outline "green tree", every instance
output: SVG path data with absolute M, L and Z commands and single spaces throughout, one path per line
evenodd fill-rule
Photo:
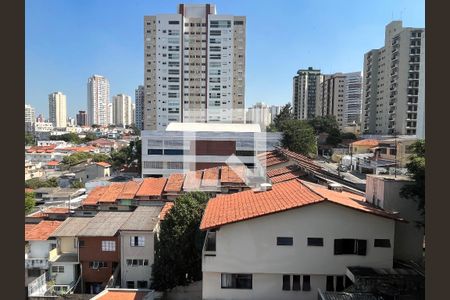
M 113 168 L 117 169 L 121 167 L 123 165 L 128 163 L 130 158 L 129 154 L 128 147 L 123 148 L 118 150 L 113 150 L 111 153 L 111 163 L 113 167 Z
M 75 133 L 67 133 L 67 134 L 52 136 L 50 136 L 50 140 L 62 140 L 66 142 L 76 144 L 80 144 L 82 141 L 79 136 Z
M 326 140 L 326 143 L 329 145 L 336 146 L 340 143 L 342 142 L 341 134 L 339 130 L 340 129 L 332 128 L 328 134 L 328 136 Z
M 35 189 L 43 187 L 58 187 L 58 183 L 56 178 L 54 177 L 47 180 L 45 180 L 38 178 L 33 178 L 25 181 L 25 187 L 28 188 Z
M 88 132 L 87 134 L 86 132 L 86 135 L 82 140 L 83 143 L 86 143 L 97 139 L 97 135 L 96 134 L 92 132 Z
M 342 140 L 346 139 L 347 140 L 356 140 L 357 138 L 355 134 L 350 132 L 345 132 L 340 134 L 342 135 L 340 136 Z
M 202 192 L 191 192 L 178 197 L 174 205 L 161 224 L 159 236 L 155 243 L 155 257 L 154 264 L 152 268 L 153 286 L 156 290 L 162 291 L 203 279 L 202 278 L 201 264 L 202 254 L 202 248 L 205 236 L 205 233 L 200 231 L 199 227 L 205 207 L 210 195 Z
M 407 184 L 401 189 L 400 195 L 404 198 L 408 199 L 412 199 L 416 201 L 418 205 L 418 209 L 422 215 L 425 215 L 425 140 L 419 140 L 411 145 L 412 151 L 409 161 L 406 166 L 408 171 L 409 176 L 414 180 L 412 184 Z M 425 226 L 425 224 L 421 222 L 420 226 Z
M 33 192 L 25 192 L 25 214 L 29 214 L 33 209 L 35 206 L 36 200 L 35 202 L 35 197 Z
M 76 180 L 78 181 L 73 181 L 70 186 L 72 188 L 84 188 L 85 186 L 85 184 L 81 181 Z
M 36 145 L 36 143 L 34 135 L 30 133 L 25 133 L 25 145 L 28 146 L 32 146 Z
M 107 155 L 102 153 L 96 153 L 92 155 L 92 161 L 95 162 L 110 162 L 111 160 L 110 156 Z
M 136 126 L 134 123 L 130 125 L 129 128 L 133 130 L 134 135 L 140 136 L 140 131 Z
M 288 120 L 283 123 L 282 127 L 283 137 L 281 142 L 283 147 L 300 154 L 306 155 L 310 157 L 314 157 L 317 153 L 317 139 L 314 130 L 306 121 L 298 120 Z
M 282 131 L 283 124 L 285 121 L 292 120 L 293 118 L 292 108 L 290 103 L 289 103 L 282 107 L 282 108 L 280 112 L 277 116 L 276 115 L 273 122 L 267 129 L 267 131 L 271 132 Z
M 71 166 L 78 164 L 89 159 L 93 157 L 93 154 L 92 154 L 88 152 L 77 152 L 67 156 L 65 156 L 62 161 L 63 164 Z

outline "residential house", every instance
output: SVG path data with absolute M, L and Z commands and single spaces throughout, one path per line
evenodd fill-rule
M 404 168 L 409 161 L 409 159 L 412 153 L 412 145 L 419 139 L 408 137 L 410 138 L 403 137 L 401 138 L 393 138 L 380 141 L 380 142 L 376 150 L 376 154 L 378 154 L 379 158 L 385 160 L 391 161 L 396 163 L 398 167 Z
M 379 141 L 374 139 L 363 139 L 365 140 L 361 140 L 350 143 L 349 148 L 349 152 L 353 154 L 355 154 L 368 153 L 373 152 L 372 148 L 377 147 L 379 143 Z
M 80 180 L 84 183 L 91 180 L 98 178 L 107 177 L 111 176 L 111 164 L 104 162 L 94 162 L 90 163 L 82 163 L 78 165 L 71 167 L 70 170 L 71 173 L 75 173 L 75 178 Z
M 45 173 L 43 169 L 41 167 L 41 163 L 33 163 L 30 161 L 26 161 L 25 164 L 25 180 L 28 180 L 34 178 L 39 178 L 45 175 Z
M 90 300 L 119 300 L 117 299 L 124 300 L 151 300 L 155 299 L 154 295 L 156 291 L 147 289 L 124 289 L 108 288 L 92 298 Z
M 39 188 L 34 190 L 35 196 L 36 201 L 41 202 L 47 203 L 48 202 L 52 202 L 56 203 L 68 201 L 77 197 L 85 193 L 85 189 L 71 188 L 49 187 L 44 188 Z
M 35 224 L 39 223 L 43 220 L 58 221 L 64 221 L 69 215 L 70 210 L 66 207 L 46 207 L 46 208 L 38 210 L 38 211 L 31 213 L 25 216 L 25 223 L 31 224 Z
M 330 291 L 341 291 L 352 285 L 351 279 L 346 277 L 346 271 L 349 266 L 361 266 L 377 268 L 393 268 L 393 261 L 395 222 L 403 220 L 397 215 L 385 211 L 361 200 L 361 196 L 344 191 L 332 191 L 323 186 L 296 179 L 275 184 L 265 191 L 249 190 L 228 195 L 222 195 L 209 200 L 199 229 L 207 232 L 202 256 L 203 286 L 203 299 L 318 299 L 318 289 Z

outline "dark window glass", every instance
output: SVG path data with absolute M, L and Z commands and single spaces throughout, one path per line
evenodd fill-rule
M 345 288 L 347 288 L 353 284 L 353 283 L 349 277 L 347 276 L 345 276 Z
M 168 22 L 170 25 L 174 25 L 179 24 L 179 21 L 170 21 Z
M 301 290 L 300 281 L 300 275 L 293 275 L 293 285 L 292 289 L 296 291 L 297 291 Z
M 367 243 L 367 241 L 365 240 L 357 240 L 357 254 L 360 255 L 366 255 Z
M 303 291 L 309 291 L 311 290 L 310 281 L 310 276 L 308 275 L 303 275 L 303 282 L 302 287 L 303 285 Z
M 242 21 L 234 21 L 234 25 L 242 25 L 245 23 Z
M 254 156 L 255 154 L 255 152 L 254 151 L 246 150 L 236 150 L 236 156 Z
M 334 291 L 334 276 L 327 276 L 326 279 L 326 291 Z
M 84 247 L 85 245 L 85 241 L 83 240 L 79 240 L 78 244 L 80 248 L 81 247 Z
M 390 242 L 390 240 L 388 239 L 375 239 L 374 242 L 374 247 L 378 247 L 389 248 L 391 247 Z
M 344 276 L 336 276 L 336 291 L 339 292 L 344 290 Z
M 148 286 L 148 282 L 146 281 L 137 281 L 137 288 L 147 288 Z
M 323 246 L 323 238 L 309 238 L 307 239 L 308 243 L 308 246 Z
M 292 246 L 293 244 L 293 238 L 291 237 L 277 237 L 277 245 L 283 245 Z
M 221 276 L 221 287 L 224 288 L 245 289 L 252 289 L 252 274 L 238 274 L 222 273 Z
M 184 153 L 182 149 L 165 149 L 164 152 L 165 155 L 183 155 Z
M 334 254 L 336 255 L 349 254 L 366 255 L 367 242 L 366 240 L 344 239 L 335 239 L 334 242 Z
M 283 281 L 282 290 L 290 290 L 290 275 L 283 275 Z
M 133 289 L 134 287 L 134 281 L 127 281 L 126 284 L 127 284 L 127 288 L 129 288 Z
M 162 155 L 163 153 L 162 149 L 148 149 L 148 155 Z

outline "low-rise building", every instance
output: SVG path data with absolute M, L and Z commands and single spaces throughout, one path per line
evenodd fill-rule
M 74 166 L 70 168 L 69 172 L 75 174 L 75 178 L 79 180 L 84 183 L 98 178 L 109 177 L 111 174 L 111 164 L 104 162 L 93 162 L 91 163 L 82 163 L 78 165 Z
M 379 141 L 374 139 L 363 139 L 365 140 L 361 140 L 350 143 L 349 148 L 349 152 L 353 154 L 355 154 L 370 153 L 374 151 L 373 148 L 377 147 L 379 143 Z
M 412 146 L 418 139 L 414 137 L 403 137 L 401 138 L 393 138 L 389 139 L 381 140 L 376 150 L 376 154 L 378 154 L 379 158 L 386 160 L 391 161 L 396 163 L 398 167 L 405 167 L 408 162 L 410 157 L 412 153 Z

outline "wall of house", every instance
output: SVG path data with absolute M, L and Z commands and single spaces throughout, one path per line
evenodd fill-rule
M 283 274 L 336 275 L 344 274 L 347 266 L 362 266 L 384 268 L 391 268 L 393 264 L 393 248 L 373 248 L 374 238 L 390 239 L 392 247 L 394 242 L 395 221 L 341 206 L 333 203 L 325 202 L 249 220 L 226 225 L 220 228 L 216 234 L 216 257 L 204 257 L 202 264 L 203 277 L 208 279 L 209 273 L 254 273 L 273 274 L 279 277 Z M 367 251 L 365 256 L 353 255 L 334 255 L 334 240 L 339 238 L 363 239 L 367 240 Z M 253 299 L 263 295 L 273 299 L 278 298 L 281 287 L 268 294 L 268 290 L 258 288 L 259 284 L 258 278 L 254 278 Z M 221 289 L 219 285 L 206 287 L 206 281 L 204 281 L 204 297 L 212 297 L 216 294 L 228 294 L 229 289 Z M 307 237 L 323 237 L 324 247 L 307 246 Z M 293 246 L 276 246 L 276 237 L 293 237 Z M 227 300 L 233 296 L 231 291 Z M 321 288 L 326 289 L 324 284 Z
M 154 236 L 153 232 L 137 232 L 123 231 L 120 233 L 121 245 L 121 287 L 126 288 L 126 281 L 135 281 L 135 287 L 137 287 L 137 281 L 147 281 L 149 288 L 152 266 L 154 259 Z M 148 266 L 127 266 L 126 259 L 148 259 L 149 261 Z M 129 239 L 133 236 L 144 236 L 144 247 L 132 247 Z
M 30 253 L 29 258 L 48 258 L 49 256 L 49 252 L 51 249 L 51 244 L 57 245 L 56 244 L 56 240 L 52 241 L 44 240 L 46 241 L 31 241 L 29 242 L 30 248 Z
M 76 242 L 76 237 L 60 237 L 59 239 L 60 247 L 60 251 L 63 253 L 77 253 Z
M 63 266 L 64 268 L 64 272 L 62 273 L 57 273 L 51 272 L 55 277 L 55 283 L 59 285 L 68 285 L 70 284 L 77 279 L 76 276 L 76 267 L 77 265 L 73 263 L 53 263 L 52 266 Z

